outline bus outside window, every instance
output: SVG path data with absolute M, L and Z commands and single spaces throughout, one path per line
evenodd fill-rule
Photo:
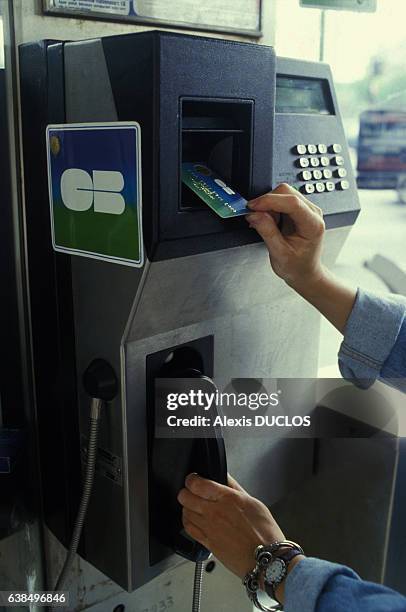
M 357 166 L 358 174 L 358 187 L 368 189 L 400 189 L 400 196 L 406 181 L 406 112 L 397 109 L 395 101 L 391 106 L 368 110 L 361 113 L 358 146 L 358 162 Z

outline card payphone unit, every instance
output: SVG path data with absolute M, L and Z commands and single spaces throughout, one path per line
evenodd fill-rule
M 316 376 L 319 317 L 270 273 L 266 249 L 243 219 L 221 220 L 181 183 L 182 162 L 203 161 L 248 199 L 268 191 L 280 181 L 289 181 L 311 196 L 324 211 L 327 227 L 348 228 L 357 216 L 359 205 L 331 76 L 327 66 L 277 59 L 271 47 L 161 32 L 150 32 L 76 42 L 41 42 L 21 47 L 21 72 L 28 239 L 28 247 L 34 254 L 30 261 L 31 300 L 37 326 L 34 332 L 40 426 L 45 477 L 53 483 L 51 499 L 44 500 L 48 525 L 66 543 L 78 493 L 80 447 L 86 447 L 88 401 L 80 381 L 90 361 L 100 357 L 110 362 L 120 381 L 117 397 L 107 411 L 100 430 L 98 467 L 80 554 L 127 590 L 134 590 L 179 561 L 162 543 L 153 543 L 157 509 L 148 439 L 149 409 L 154 379 L 163 372 L 193 370 L 197 376 L 226 379 L 237 388 L 241 378 L 306 377 Z M 47 124 L 111 122 L 137 121 L 142 131 L 143 226 L 147 262 L 142 270 L 51 251 L 44 135 Z M 271 505 L 313 472 L 313 445 L 312 440 L 277 440 L 259 444 L 242 433 L 224 433 L 229 470 L 255 495 Z M 347 230 L 333 230 L 326 239 L 342 244 Z

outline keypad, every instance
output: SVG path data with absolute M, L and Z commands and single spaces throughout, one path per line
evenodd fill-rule
M 296 157 L 295 164 L 301 170 L 298 174 L 298 179 L 304 183 L 299 188 L 301 192 L 310 195 L 314 193 L 319 193 L 339 191 L 347 191 L 350 187 L 350 182 L 345 180 L 349 173 L 345 167 L 345 159 L 341 154 L 343 150 L 343 146 L 339 143 L 331 144 L 318 143 L 320 144 L 297 144 L 292 148 L 292 152 Z

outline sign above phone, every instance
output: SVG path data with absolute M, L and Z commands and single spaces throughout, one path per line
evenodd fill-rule
M 316 8 L 324 10 L 341 10 L 363 12 L 376 12 L 377 8 L 377 0 L 300 0 L 300 6 L 306 8 Z
M 111 20 L 129 21 L 148 24 L 152 26 L 160 25 L 173 27 L 214 31 L 224 31 L 252 37 L 258 37 L 262 35 L 261 26 L 262 0 L 206 0 L 203 4 L 187 0 L 124 0 L 44 0 L 44 14 L 60 14 L 68 16 L 94 17 Z

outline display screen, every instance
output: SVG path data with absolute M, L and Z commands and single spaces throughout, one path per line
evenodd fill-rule
M 276 112 L 281 113 L 297 113 L 320 114 L 333 114 L 333 107 L 327 80 L 320 79 L 304 78 L 297 77 L 281 76 L 277 76 L 276 91 Z

